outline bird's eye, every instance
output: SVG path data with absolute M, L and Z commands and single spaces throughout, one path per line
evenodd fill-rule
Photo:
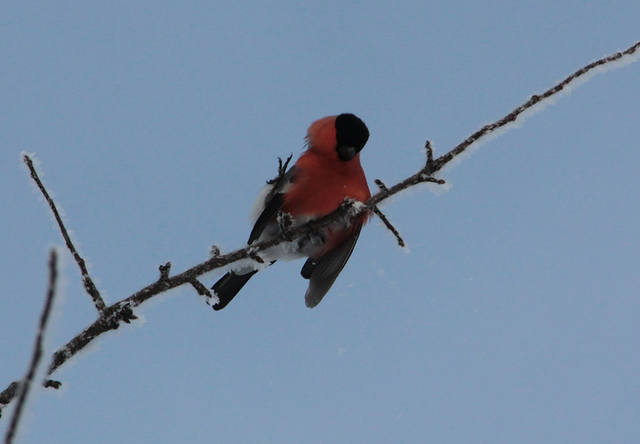
M 352 146 L 348 145 L 339 145 L 337 148 L 338 155 L 341 160 L 346 162 L 352 159 L 356 156 L 357 152 L 356 148 Z

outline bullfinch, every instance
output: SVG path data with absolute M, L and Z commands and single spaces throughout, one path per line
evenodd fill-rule
M 248 244 L 273 238 L 282 231 L 281 216 L 286 214 L 293 226 L 330 214 L 347 198 L 364 203 L 371 195 L 360 161 L 360 153 L 369 138 L 368 128 L 361 119 L 353 114 L 347 113 L 322 118 L 310 124 L 305 141 L 307 148 L 294 165 L 276 180 L 270 181 L 258 198 L 254 212 L 255 223 L 248 239 Z M 310 242 L 305 246 L 301 240 L 296 245 L 298 256 L 303 255 L 308 257 L 301 270 L 302 277 L 310 281 L 305 296 L 306 307 L 314 308 L 329 290 L 351 255 L 362 227 L 369 213 L 362 213 L 346 227 L 328 228 L 316 242 Z M 241 271 L 229 271 L 212 286 L 219 302 L 212 307 L 218 311 L 226 306 L 257 271 L 252 269 Z

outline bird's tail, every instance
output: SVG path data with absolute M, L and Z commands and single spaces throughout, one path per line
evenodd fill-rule
M 213 306 L 214 310 L 222 310 L 236 295 L 248 281 L 257 271 L 255 270 L 245 274 L 237 274 L 233 272 L 228 272 L 214 284 L 212 288 L 219 300 L 219 302 Z

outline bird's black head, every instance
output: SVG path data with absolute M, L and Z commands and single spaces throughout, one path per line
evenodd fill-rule
M 336 135 L 337 145 L 336 149 L 340 159 L 346 162 L 352 159 L 360 152 L 366 143 L 369 137 L 369 132 L 367 127 L 363 121 L 353 114 L 346 113 L 338 115 L 335 121 Z

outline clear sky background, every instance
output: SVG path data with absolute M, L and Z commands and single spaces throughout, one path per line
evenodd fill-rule
M 482 148 L 443 176 L 453 187 L 440 195 L 423 189 L 405 193 L 383 207 L 409 244 L 408 255 L 376 219 L 366 227 L 347 267 L 323 302 L 314 311 L 305 308 L 301 261 L 278 264 L 253 279 L 226 310 L 214 313 L 189 287 L 173 290 L 136 310 L 144 321 L 108 334 L 53 375 L 64 383 L 60 391 L 34 389 L 19 435 L 21 443 L 246 443 L 419 442 L 446 443 L 640 443 L 640 274 L 639 147 L 640 63 L 597 76 Z M 47 250 L 64 244 L 46 206 L 21 166 L 20 151 L 36 153 L 44 180 L 54 195 L 99 287 L 109 303 L 125 297 L 158 278 L 157 265 L 171 260 L 175 273 L 205 260 L 211 243 L 227 251 L 243 246 L 249 231 L 248 215 L 258 189 L 276 172 L 277 156 L 300 155 L 306 128 L 316 117 L 354 111 L 368 124 L 372 136 L 361 157 L 372 188 L 375 177 L 392 184 L 421 168 L 425 138 L 441 153 L 588 62 L 628 46 L 639 39 L 640 2 L 631 1 L 446 2 L 162 2 L 4 2 L 0 22 L 0 266 L 0 388 L 25 373 L 46 286 Z M 48 355 L 95 319 L 95 311 L 80 282 L 78 268 L 65 251 L 62 288 L 46 342 Z M 7 408 L 0 422 L 2 436 L 13 408 Z M 210 286 L 220 271 L 202 278 Z

